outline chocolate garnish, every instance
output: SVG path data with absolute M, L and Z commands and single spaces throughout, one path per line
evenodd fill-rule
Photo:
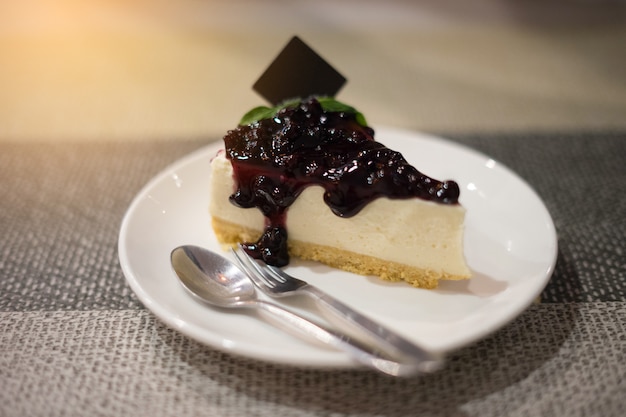
M 294 36 L 269 66 L 253 86 L 254 90 L 273 105 L 277 105 L 286 100 L 300 97 L 319 96 L 335 96 L 346 82 L 345 78 L 318 54 L 299 38 Z

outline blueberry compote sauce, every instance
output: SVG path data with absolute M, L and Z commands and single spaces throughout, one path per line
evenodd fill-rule
M 445 204 L 458 204 L 459 186 L 453 181 L 441 182 L 426 176 L 407 163 L 402 155 L 375 141 L 373 129 L 359 124 L 354 113 L 325 111 L 315 98 L 310 98 L 293 107 L 284 108 L 273 117 L 242 126 L 228 132 L 224 139 L 228 158 L 233 165 L 236 190 L 229 200 L 238 207 L 260 209 L 266 218 L 265 231 L 257 242 L 243 244 L 244 249 L 254 257 L 274 266 L 283 266 L 289 263 L 286 222 L 287 210 L 306 186 L 313 185 L 324 187 L 324 201 L 336 216 L 351 217 L 358 213 L 365 205 L 379 197 L 402 199 L 416 197 Z

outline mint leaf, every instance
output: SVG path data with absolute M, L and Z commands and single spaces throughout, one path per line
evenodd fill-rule
M 249 125 L 261 120 L 269 118 L 274 116 L 276 112 L 276 108 L 271 108 L 264 106 L 260 106 L 252 109 L 245 114 L 240 121 L 239 124 L 241 126 Z
M 299 99 L 294 99 L 282 103 L 274 107 L 260 106 L 254 108 L 246 113 L 242 118 L 239 123 L 240 126 L 249 125 L 259 121 L 273 117 L 281 110 L 285 108 L 297 106 L 302 101 Z M 316 97 L 325 112 L 337 112 L 350 113 L 354 114 L 357 122 L 362 126 L 367 127 L 367 122 L 363 114 L 354 108 L 331 97 Z
M 364 127 L 367 127 L 368 125 L 365 117 L 362 113 L 357 111 L 355 115 L 356 120 L 358 124 Z
M 353 107 L 346 104 L 338 101 L 333 98 L 329 97 L 318 97 L 317 99 L 320 104 L 325 111 L 335 112 L 339 112 L 356 113 L 357 111 Z
M 367 122 L 363 114 L 351 106 L 341 102 L 331 97 L 318 97 L 317 99 L 320 104 L 325 111 L 334 112 L 338 112 L 351 113 L 355 114 L 356 121 L 362 126 L 367 127 Z

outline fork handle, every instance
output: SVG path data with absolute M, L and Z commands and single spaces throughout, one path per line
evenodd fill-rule
M 374 321 L 316 287 L 308 284 L 299 288 L 299 291 L 308 295 L 315 299 L 320 306 L 333 314 L 333 316 L 342 320 L 351 326 L 351 328 L 356 329 L 370 337 L 374 337 L 378 341 L 389 347 L 397 353 L 404 356 L 409 360 L 422 365 L 426 370 L 431 371 L 440 368 L 443 363 L 443 358 L 439 355 L 428 351 L 420 347 L 393 331 Z
M 386 358 L 379 352 L 372 349 L 346 334 L 337 332 L 333 330 L 326 328 L 314 322 L 275 304 L 259 300 L 256 300 L 250 307 L 254 306 L 272 314 L 279 319 L 280 326 L 296 332 L 300 336 L 305 336 L 312 337 L 330 346 L 343 351 L 347 353 L 358 362 L 388 375 L 406 377 L 414 375 L 424 371 L 423 366 L 416 364 L 410 364 L 400 363 Z

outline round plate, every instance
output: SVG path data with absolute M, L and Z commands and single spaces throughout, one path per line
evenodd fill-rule
M 467 281 L 442 281 L 436 290 L 417 289 L 402 283 L 389 283 L 376 278 L 359 276 L 314 263 L 296 260 L 285 270 L 315 285 L 430 350 L 445 353 L 473 342 L 500 328 L 518 315 L 538 297 L 552 273 L 557 255 L 557 239 L 552 219 L 539 197 L 522 179 L 498 162 L 472 150 L 439 138 L 411 132 L 380 127 L 377 131 L 377 140 L 402 153 L 408 161 L 425 174 L 440 179 L 455 179 L 461 187 L 461 204 L 467 209 L 464 240 L 466 260 L 474 275 Z M 253 312 L 216 309 L 197 302 L 182 288 L 170 266 L 170 252 L 179 245 L 192 244 L 203 246 L 229 257 L 229 253 L 223 252 L 212 231 L 208 212 L 210 161 L 222 145 L 221 141 L 197 151 L 178 161 L 151 180 L 133 200 L 122 223 L 119 240 L 119 255 L 122 269 L 132 289 L 147 308 L 169 326 L 205 344 L 236 354 L 280 363 L 321 367 L 357 366 L 346 354 L 306 342 L 280 330 L 264 317 Z M 316 318 L 315 304 L 294 298 L 276 301 Z

